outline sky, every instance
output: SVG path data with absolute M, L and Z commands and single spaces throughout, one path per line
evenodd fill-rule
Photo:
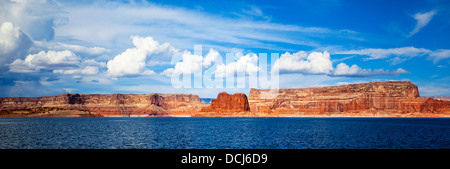
M 300 88 L 343 85 L 347 84 L 394 80 L 409 81 L 417 85 L 421 96 L 450 96 L 450 0 L 414 0 L 404 1 L 382 0 L 308 0 L 296 1 L 232 0 L 228 1 L 208 0 L 109 1 L 23 0 L 0 0 L 0 97 L 27 97 L 48 96 L 66 93 L 102 94 L 123 93 L 183 93 L 196 94 L 204 98 L 213 98 L 223 91 L 231 93 L 242 92 L 247 94 L 252 86 L 235 84 L 231 86 L 201 84 L 177 88 L 173 81 L 180 80 L 179 75 L 183 74 L 193 78 L 209 73 L 220 83 L 225 84 L 231 79 L 246 78 L 268 72 L 277 73 L 280 88 Z M 267 70 L 259 67 L 265 53 L 269 61 Z

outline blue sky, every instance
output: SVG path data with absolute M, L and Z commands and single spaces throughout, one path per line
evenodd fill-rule
M 422 96 L 450 96 L 450 2 L 445 0 L 377 1 L 346 0 L 260 1 L 181 1 L 80 1 L 50 0 L 44 1 L 0 0 L 0 96 L 44 96 L 65 93 L 195 93 L 203 97 L 215 97 L 220 91 L 248 93 L 250 87 L 238 88 L 172 88 L 171 77 L 178 72 L 190 71 L 204 73 L 207 67 L 226 70 L 244 65 L 246 69 L 236 69 L 236 76 L 240 73 L 247 75 L 259 72 L 256 66 L 259 58 L 251 53 L 279 53 L 280 58 L 269 68 L 279 67 L 280 88 L 296 88 L 339 85 L 374 81 L 407 80 L 417 85 Z M 235 53 L 237 57 L 229 64 L 222 64 L 214 59 L 218 56 L 226 57 L 226 53 Z M 194 45 L 202 45 L 202 55 L 194 54 Z M 172 56 L 180 56 L 181 60 L 172 61 Z

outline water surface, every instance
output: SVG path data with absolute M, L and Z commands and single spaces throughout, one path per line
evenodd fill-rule
M 375 148 L 388 149 L 446 149 L 450 148 L 450 118 L 444 118 L 203 118 L 199 117 L 175 118 L 168 117 L 148 118 L 63 118 L 0 118 L 0 148 L 7 149 L 124 149 L 214 149 L 346 149 L 371 149 Z

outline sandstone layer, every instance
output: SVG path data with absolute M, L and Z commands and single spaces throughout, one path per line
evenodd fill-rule
M 450 117 L 450 101 L 438 100 L 430 98 L 422 98 L 419 96 L 418 87 L 409 81 L 385 81 L 383 82 L 376 82 L 327 87 L 306 88 L 298 89 L 251 89 L 249 96 L 250 109 L 253 116 L 287 116 L 291 117 L 316 116 L 359 117 Z
M 0 109 L 3 116 L 13 115 L 21 111 L 26 111 L 33 112 L 33 110 L 42 109 L 75 110 L 88 112 L 81 116 L 191 116 L 191 113 L 199 111 L 204 105 L 200 102 L 200 98 L 196 95 L 184 94 L 62 94 L 57 96 L 37 97 L 10 97 L 0 98 Z M 44 113 L 50 113 L 50 111 L 40 111 L 40 113 L 34 113 L 43 116 L 48 116 Z

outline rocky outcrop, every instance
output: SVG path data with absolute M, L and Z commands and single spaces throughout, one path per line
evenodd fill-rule
M 250 109 L 247 97 L 244 93 L 236 93 L 232 95 L 229 94 L 225 92 L 222 92 L 218 94 L 217 98 L 211 101 L 211 105 L 206 107 L 202 108 L 200 112 L 199 112 L 193 115 L 195 116 L 250 116 L 250 112 L 249 114 Z
M 89 112 L 93 114 L 104 116 L 185 116 L 190 116 L 193 111 L 199 111 L 204 105 L 200 102 L 200 98 L 196 95 L 184 94 L 62 94 L 57 96 L 37 97 L 10 97 L 0 98 L 0 110 L 8 111 L 21 110 L 29 110 L 39 108 L 56 108 L 64 110 L 76 110 Z
M 408 81 L 386 81 L 384 82 L 376 82 L 327 87 L 323 87 L 296 89 L 251 89 L 249 96 L 250 111 L 257 116 L 361 116 L 365 117 L 370 116 L 382 117 L 425 116 L 450 116 L 449 102 L 431 99 L 420 98 L 417 86 Z
M 437 100 L 430 98 L 429 98 L 422 104 L 421 104 L 420 108 L 420 112 L 425 113 L 437 113 L 448 112 L 450 109 L 450 101 Z

